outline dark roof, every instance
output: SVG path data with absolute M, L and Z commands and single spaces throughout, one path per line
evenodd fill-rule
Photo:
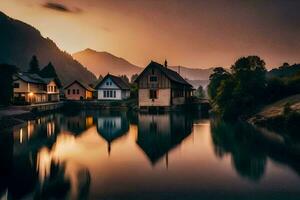
M 93 92 L 94 90 L 94 89 L 87 85 L 77 80 L 75 80 L 63 88 L 66 89 L 68 88 L 75 83 L 77 83 L 87 90 Z
M 172 70 L 156 62 L 152 61 L 150 63 L 144 70 L 137 78 L 135 81 L 136 83 L 144 73 L 148 67 L 153 67 L 159 70 L 167 76 L 171 81 L 188 86 L 188 87 L 192 87 L 192 85 L 190 84 L 181 76 L 175 71 Z
M 16 76 L 20 79 L 24 81 L 29 83 L 42 84 L 47 84 L 46 80 L 41 77 L 40 76 L 36 74 L 24 73 L 17 73 Z
M 130 90 L 130 85 L 127 83 L 120 77 L 109 74 L 108 74 L 101 80 L 103 81 L 101 81 L 97 84 L 95 88 L 98 88 L 106 79 L 110 78 L 120 89 L 125 90 Z

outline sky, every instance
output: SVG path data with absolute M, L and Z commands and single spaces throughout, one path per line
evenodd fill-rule
M 257 55 L 264 59 L 268 68 L 277 67 L 286 62 L 292 64 L 300 62 L 300 1 L 294 0 L 194 0 L 56 0 L 0 0 L 0 10 L 11 17 L 25 22 L 40 30 L 43 36 L 51 38 L 63 50 L 72 53 L 88 48 L 94 49 L 98 51 L 105 51 L 124 58 L 134 64 L 142 67 L 147 65 L 150 60 L 162 62 L 167 59 L 169 65 L 178 65 L 196 68 L 206 68 L 219 66 L 230 67 L 240 56 Z

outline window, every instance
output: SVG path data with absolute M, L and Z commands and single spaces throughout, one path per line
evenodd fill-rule
M 106 91 L 103 91 L 103 97 L 106 98 Z
M 106 85 L 109 85 L 109 82 L 107 80 Z
M 54 92 L 57 92 L 57 88 L 58 87 L 54 86 Z
M 20 86 L 20 84 L 18 83 L 14 83 L 13 87 L 15 88 L 19 88 Z
M 79 89 L 77 89 L 77 94 L 79 94 Z
M 73 89 L 73 94 L 75 94 L 75 89 Z
M 148 98 L 153 99 L 157 99 L 157 90 L 150 90 L 150 94 L 149 95 L 150 97 Z
M 68 89 L 68 95 L 70 95 L 70 89 Z
M 115 99 L 116 97 L 116 91 L 113 91 L 114 97 Z
M 149 80 L 151 81 L 149 82 L 157 82 L 157 76 L 150 76 Z
M 114 92 L 110 91 L 109 90 L 110 96 L 111 97 L 113 97 L 113 94 L 112 93 Z

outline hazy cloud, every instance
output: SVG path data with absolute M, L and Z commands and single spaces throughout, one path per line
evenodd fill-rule
M 58 11 L 63 12 L 78 13 L 82 11 L 80 8 L 74 7 L 72 8 L 67 6 L 60 3 L 49 2 L 45 2 L 47 3 L 43 4 L 43 7 L 54 10 Z

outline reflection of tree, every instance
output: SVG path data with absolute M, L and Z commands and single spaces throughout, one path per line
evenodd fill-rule
M 216 122 L 212 122 L 212 138 L 215 148 L 215 154 L 219 157 L 223 157 L 223 155 L 230 153 L 232 158 L 233 165 L 237 171 L 241 176 L 249 178 L 251 180 L 257 181 L 261 179 L 265 171 L 266 161 L 266 156 L 260 142 L 254 135 L 253 129 L 249 126 L 238 124 L 232 125 L 221 122 Z
M 9 176 L 11 172 L 13 157 L 13 136 L 12 132 L 1 132 L 0 137 L 0 182 L 0 198 L 5 193 L 8 186 L 9 178 Z

